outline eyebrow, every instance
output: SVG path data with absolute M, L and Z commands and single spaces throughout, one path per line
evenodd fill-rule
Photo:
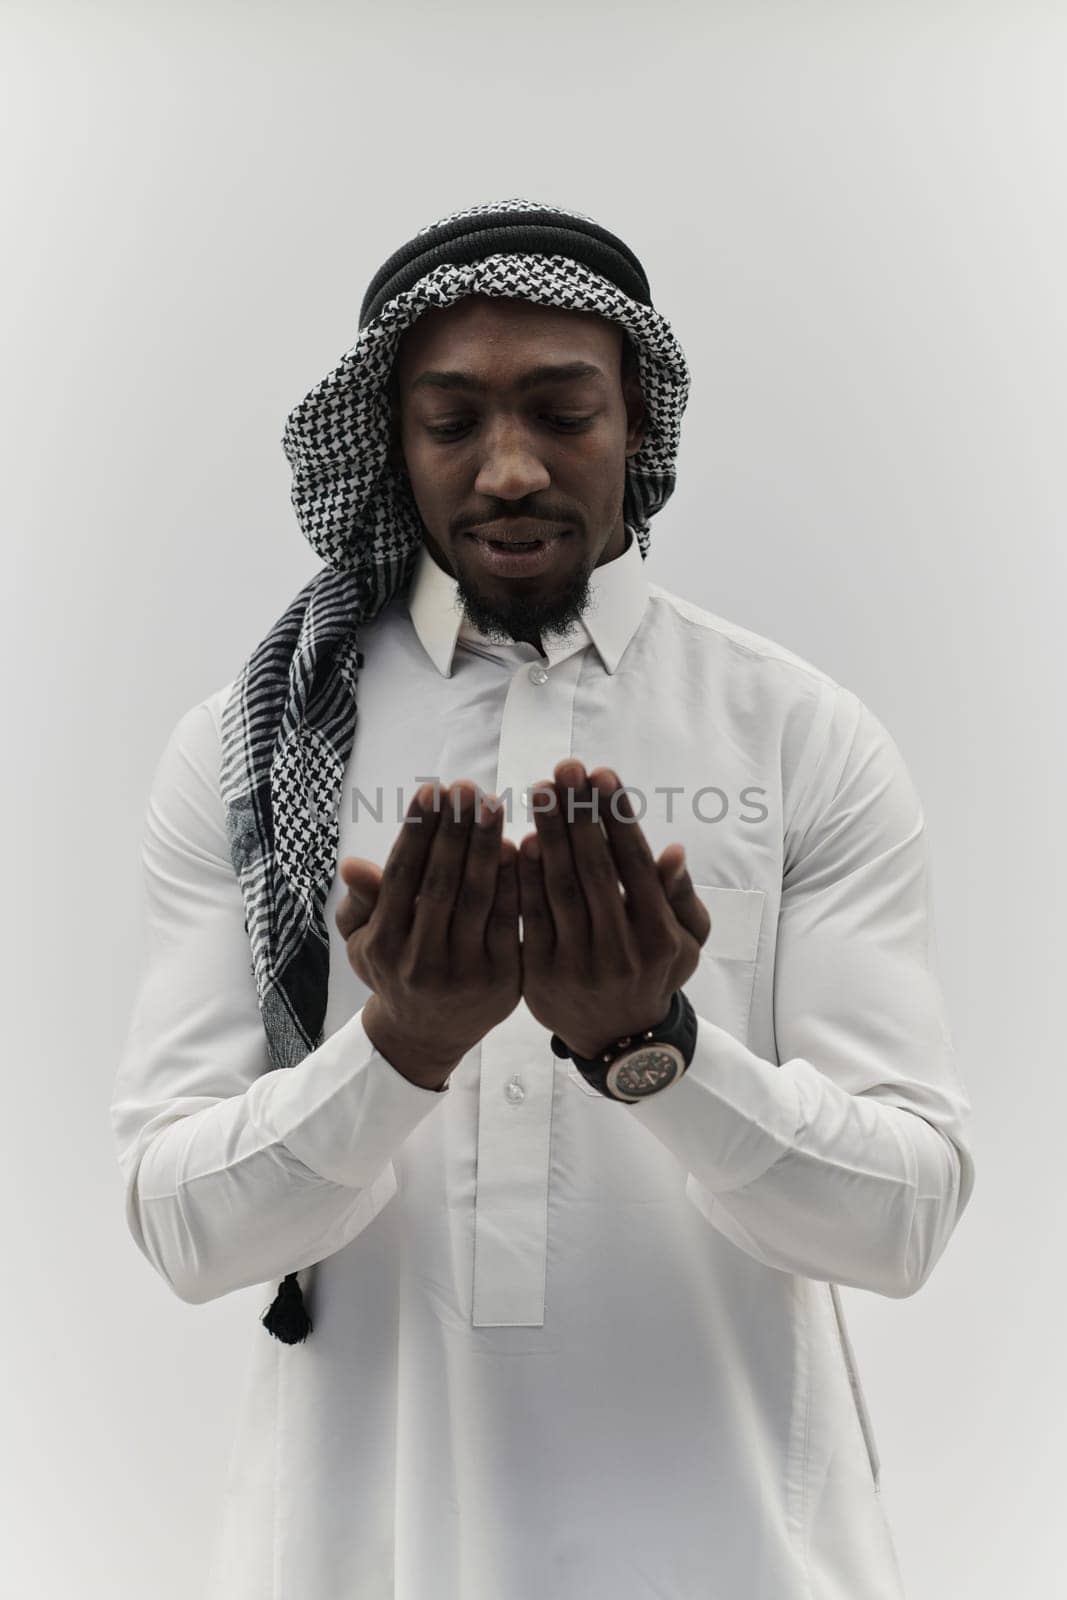
M 570 381 L 588 378 L 603 378 L 604 374 L 600 368 L 586 361 L 576 360 L 559 364 L 543 364 L 528 370 L 517 381 L 516 387 L 522 392 L 542 383 L 556 381 Z M 443 390 L 462 389 L 483 394 L 488 386 L 472 374 L 457 370 L 426 369 L 411 384 L 412 391 L 423 387 Z

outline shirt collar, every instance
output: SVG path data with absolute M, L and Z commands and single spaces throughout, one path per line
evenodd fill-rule
M 649 591 L 637 537 L 632 527 L 627 523 L 628 545 L 621 555 L 593 569 L 590 575 L 590 605 L 565 636 L 546 635 L 545 658 L 552 665 L 593 643 L 608 674 L 614 673 L 644 614 Z M 542 657 L 532 645 L 490 641 L 466 620 L 457 598 L 458 582 L 438 565 L 423 542 L 406 600 L 414 629 L 436 668 L 444 676 L 452 676 L 454 652 L 459 641 L 473 641 L 484 648 L 519 650 L 538 660 Z

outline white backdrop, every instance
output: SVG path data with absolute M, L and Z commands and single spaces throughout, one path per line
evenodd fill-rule
M 860 695 L 896 737 L 925 803 L 931 837 L 942 976 L 965 1081 L 975 1103 L 976 1193 L 945 1256 L 920 1294 L 903 1302 L 843 1291 L 883 1463 L 884 1495 L 911 1600 L 1063 1593 L 1064 1064 L 1054 1041 L 1051 976 L 1063 970 L 1062 732 L 1067 241 L 1064 9 L 1020 0 L 864 4 L 436 5 L 33 3 L 0 13 L 4 507 L 6 603 L 5 1009 L 2 1567 L 12 1593 L 40 1600 L 197 1595 L 260 1297 L 254 1289 L 196 1308 L 175 1299 L 126 1234 L 107 1105 L 138 969 L 139 830 L 151 770 L 178 715 L 226 681 L 318 563 L 296 529 L 280 437 L 285 415 L 352 341 L 369 276 L 417 228 L 454 208 L 518 194 L 590 212 L 635 248 L 694 372 L 675 497 L 653 524 L 649 577 L 804 655 Z

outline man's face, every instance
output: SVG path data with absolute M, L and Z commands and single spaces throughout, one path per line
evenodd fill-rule
M 470 296 L 448 307 L 424 313 L 402 336 L 394 366 L 392 463 L 406 467 L 431 556 L 456 579 L 469 620 L 490 638 L 538 641 L 541 632 L 564 632 L 588 602 L 591 570 L 622 553 L 626 542 L 623 515 L 626 458 L 637 452 L 644 436 L 645 410 L 636 369 L 623 374 L 623 332 L 619 326 L 592 313 L 563 311 L 516 299 Z M 532 551 L 522 554 L 496 548 L 490 541 L 537 540 Z

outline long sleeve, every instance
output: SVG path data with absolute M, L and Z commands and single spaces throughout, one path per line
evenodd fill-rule
M 688 1169 L 687 1194 L 708 1220 L 742 1249 L 771 1267 L 900 1298 L 919 1289 L 942 1253 L 974 1189 L 975 1166 L 965 1125 L 971 1109 L 957 1068 L 937 976 L 928 851 L 922 808 L 900 754 L 886 730 L 852 693 L 830 685 L 813 775 L 795 801 L 788 828 L 774 968 L 774 1021 L 779 1065 L 757 1055 L 710 1018 L 700 1017 L 696 1053 L 684 1077 L 630 1110 Z
M 415 1127 L 448 1095 L 412 1084 L 372 1047 L 358 1011 L 296 1067 L 271 1071 L 251 966 L 241 891 L 229 859 L 218 779 L 219 736 L 209 701 L 180 719 L 157 766 L 145 817 L 141 849 L 145 898 L 142 968 L 128 1034 L 116 1077 L 111 1112 L 130 1230 L 140 1250 L 182 1300 L 200 1304 L 240 1288 L 276 1279 L 330 1255 L 356 1237 L 397 1191 L 392 1156 Z

